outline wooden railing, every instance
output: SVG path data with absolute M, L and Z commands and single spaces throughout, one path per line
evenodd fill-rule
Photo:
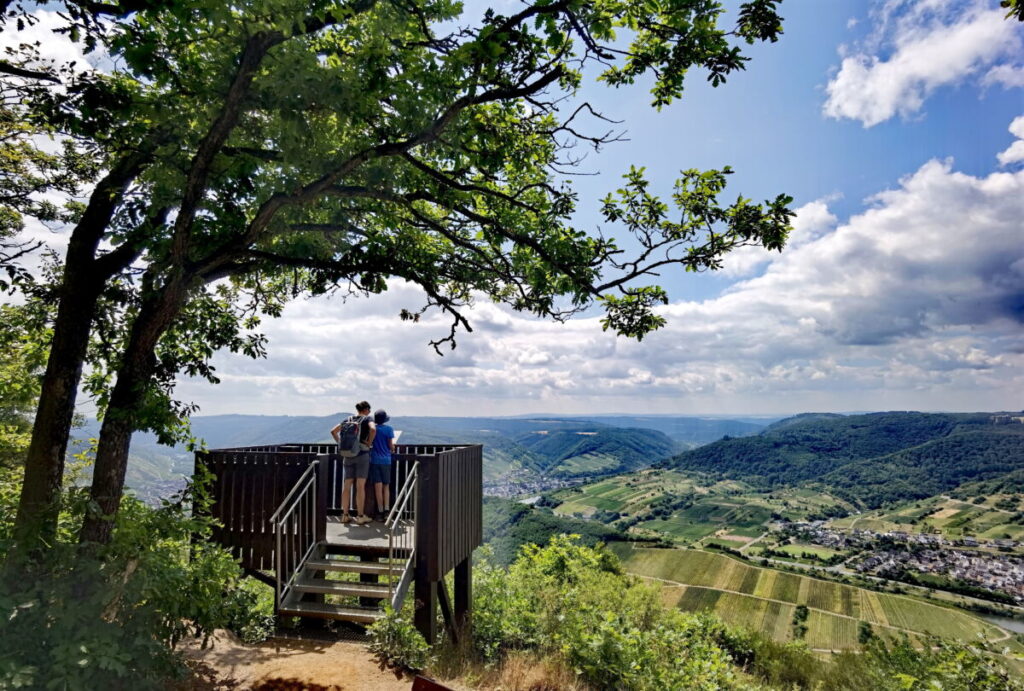
M 332 443 L 301 443 L 214 450 L 196 453 L 196 464 L 213 473 L 211 514 L 222 524 L 213 531 L 213 539 L 231 550 L 245 568 L 261 578 L 270 570 L 285 575 L 291 562 L 289 540 L 294 536 L 296 552 L 308 552 L 310 544 L 325 540 L 328 513 L 339 513 L 345 471 Z M 389 549 L 381 558 L 414 553 L 417 628 L 430 640 L 434 640 L 437 602 L 441 607 L 447 621 L 453 622 L 469 611 L 472 551 L 482 542 L 482 447 L 478 445 L 400 445 L 393 456 L 392 479 L 393 506 L 399 507 L 399 498 L 414 510 L 413 545 Z M 291 516 L 301 516 L 303 523 L 289 527 L 281 523 L 288 508 L 278 512 L 291 490 L 297 489 L 288 506 L 295 506 Z M 455 607 L 449 603 L 443 580 L 454 569 Z M 367 490 L 368 510 L 372 508 L 372 487 Z M 280 549 L 277 545 L 276 525 L 282 541 Z M 287 590 L 283 578 L 281 592 Z
M 426 576 L 432 581 L 438 581 L 473 552 L 482 541 L 482 447 L 477 445 L 439 447 L 433 454 L 423 456 L 420 465 L 420 515 L 417 526 L 417 550 L 425 559 Z
M 212 500 L 211 515 L 221 524 L 213 529 L 212 540 L 228 548 L 247 570 L 271 572 L 274 568 L 275 537 L 273 526 L 269 520 L 289 492 L 317 456 L 314 450 L 276 446 L 247 449 L 228 449 L 196 453 L 196 465 L 205 467 L 213 476 L 210 491 Z

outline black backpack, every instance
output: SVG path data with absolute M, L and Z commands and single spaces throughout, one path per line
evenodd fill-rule
M 365 419 L 365 416 L 351 416 L 341 423 L 339 433 L 338 452 L 340 456 L 347 457 L 354 457 L 358 455 L 362 452 L 360 438 L 362 423 Z

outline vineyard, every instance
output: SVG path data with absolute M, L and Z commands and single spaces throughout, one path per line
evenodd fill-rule
M 635 549 L 623 544 L 614 547 L 629 572 L 689 586 L 679 596 L 676 605 L 688 611 L 713 610 L 727 621 L 755 628 L 782 640 L 791 638 L 790 623 L 795 604 L 805 604 L 811 609 L 806 640 L 814 648 L 839 649 L 856 647 L 858 620 L 866 621 L 882 633 L 888 627 L 891 633 L 901 630 L 971 641 L 980 633 L 991 639 L 1006 638 L 1002 630 L 963 611 L 940 606 L 903 596 L 881 593 L 795 574 L 755 567 L 722 555 L 697 550 Z

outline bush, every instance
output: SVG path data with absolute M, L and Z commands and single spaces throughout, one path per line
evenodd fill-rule
M 386 665 L 408 671 L 420 671 L 431 663 L 430 647 L 419 632 L 406 617 L 395 611 L 388 605 L 382 618 L 367 628 L 367 632 L 371 639 L 370 648 Z
M 473 642 L 477 656 L 494 666 L 515 650 L 559 663 L 594 688 L 631 690 L 748 688 L 751 680 L 777 690 L 918 691 L 941 688 L 947 691 L 1024 690 L 979 642 L 970 646 L 932 639 L 919 651 L 906 640 L 890 643 L 860 630 L 866 641 L 862 652 L 839 654 L 832 663 L 816 658 L 803 641 L 780 643 L 757 632 L 729 627 L 712 614 L 693 615 L 662 606 L 657 588 L 623 573 L 616 557 L 602 548 L 585 548 L 575 536 L 555 536 L 546 547 L 525 546 L 508 571 L 492 565 L 486 555 L 475 564 Z M 799 607 L 793 624 L 805 630 L 809 609 Z
M 231 628 L 247 641 L 265 638 L 273 623 L 271 602 L 243 578 L 241 569 L 227 551 L 204 541 L 211 529 L 210 519 L 191 516 L 190 503 L 204 504 L 204 493 L 196 485 L 155 509 L 130 496 L 124 496 L 109 545 L 83 548 L 75 543 L 87 500 L 85 490 L 72 486 L 64 492 L 58 539 L 38 561 L 17 566 L 6 563 L 7 575 L 0 587 L 0 615 L 4 622 L 0 644 L 0 687 L 87 689 L 109 687 L 158 688 L 169 678 L 181 677 L 187 671 L 173 647 L 186 636 L 208 637 L 215 628 Z M 6 558 L 20 477 L 10 475 L 0 485 L 0 555 Z
M 527 544 L 507 572 L 484 561 L 475 567 L 473 637 L 477 651 L 485 660 L 494 661 L 510 650 L 530 650 L 561 659 L 585 681 L 598 688 L 654 689 L 675 688 L 716 688 L 733 686 L 735 671 L 726 652 L 717 644 L 713 620 L 663 608 L 658 599 L 658 590 L 622 573 L 617 557 L 602 548 L 584 547 L 576 536 L 555 536 L 545 548 Z

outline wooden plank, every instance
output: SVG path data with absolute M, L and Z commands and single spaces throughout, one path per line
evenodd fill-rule
M 452 691 L 452 689 L 434 680 L 417 674 L 412 686 L 411 691 Z

